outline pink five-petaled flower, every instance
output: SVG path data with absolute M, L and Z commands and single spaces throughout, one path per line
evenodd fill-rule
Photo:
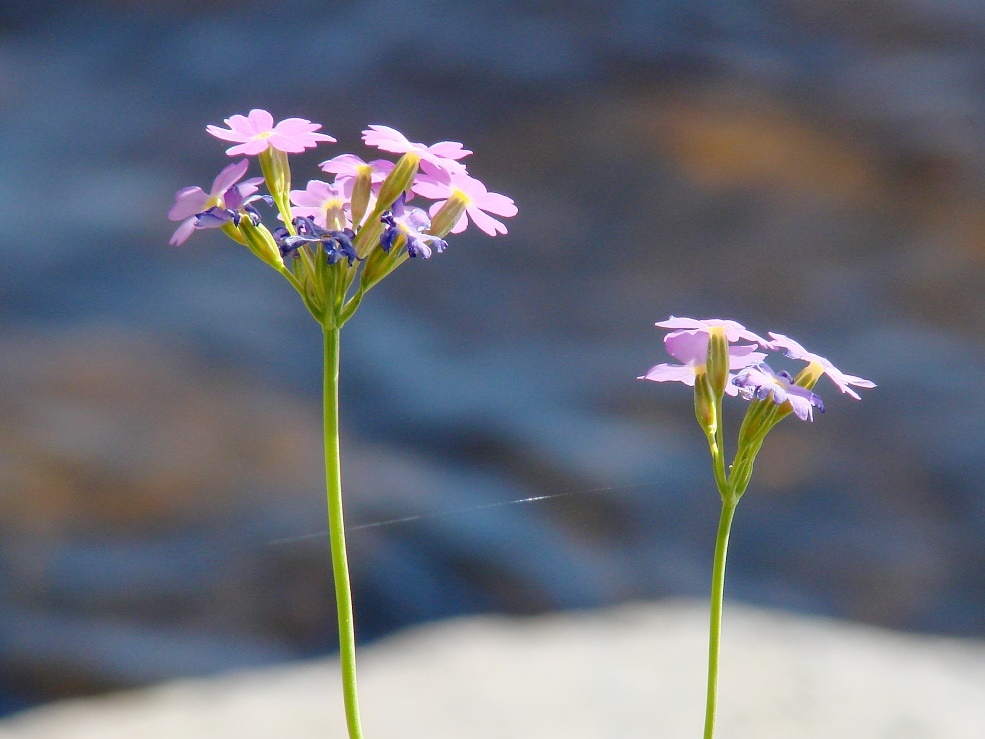
M 860 399 L 859 395 L 848 386 L 852 385 L 863 388 L 872 388 L 876 387 L 875 383 L 866 379 L 844 373 L 833 365 L 830 361 L 825 358 L 807 351 L 796 341 L 779 333 L 769 332 L 774 347 L 786 350 L 786 355 L 791 358 L 817 364 L 823 371 L 839 388 L 843 392 L 856 399 Z
M 319 141 L 336 142 L 333 137 L 316 132 L 322 125 L 300 118 L 289 118 L 274 124 L 273 116 L 264 109 L 254 109 L 246 116 L 236 114 L 224 120 L 230 129 L 224 129 L 211 124 L 206 127 L 208 133 L 220 139 L 239 143 L 225 150 L 228 155 L 256 155 L 271 147 L 286 153 L 301 153 L 307 148 L 315 147 Z
M 794 383 L 794 378 L 786 371 L 775 372 L 768 364 L 762 362 L 742 369 L 732 381 L 746 400 L 764 400 L 771 399 L 777 406 L 789 401 L 792 411 L 802 420 L 813 420 L 813 408 L 817 408 L 820 412 L 824 413 L 824 406 L 819 396 L 807 389 Z
M 351 179 L 334 185 L 318 180 L 310 180 L 304 190 L 291 190 L 290 197 L 295 206 L 292 210 L 292 215 L 312 218 L 315 224 L 325 229 L 340 230 L 350 226 L 345 212 L 351 193 Z M 327 223 L 330 216 L 332 223 Z
M 665 346 L 669 354 L 684 364 L 678 365 L 662 363 L 652 367 L 645 375 L 637 378 L 659 382 L 676 381 L 693 387 L 697 374 L 704 371 L 707 360 L 709 341 L 709 333 L 707 328 L 697 328 L 679 329 L 668 334 L 664 339 Z M 729 345 L 729 369 L 734 371 L 762 361 L 766 356 L 763 352 L 755 352 L 756 345 Z M 688 321 L 705 324 L 704 326 L 730 324 L 733 336 L 748 335 L 755 336 L 733 321 L 723 322 L 716 319 L 701 322 L 690 319 L 672 319 L 671 321 Z M 725 392 L 733 396 L 738 394 L 739 389 L 730 382 L 725 385 Z M 655 325 L 663 326 L 667 321 Z M 726 328 L 726 337 L 730 339 Z
M 497 193 L 488 192 L 484 184 L 480 181 L 462 172 L 433 176 L 419 176 L 412 187 L 414 192 L 425 197 L 439 200 L 429 208 L 432 219 L 447 201 L 454 199 L 464 205 L 464 211 L 456 223 L 450 228 L 451 233 L 460 233 L 466 229 L 469 217 L 480 230 L 491 236 L 508 233 L 505 225 L 487 214 L 491 213 L 504 217 L 511 217 L 517 214 L 518 210 L 511 198 Z
M 428 146 L 410 141 L 401 133 L 393 128 L 381 125 L 370 125 L 362 133 L 364 143 L 388 152 L 400 154 L 415 153 L 423 161 L 431 164 L 446 172 L 464 172 L 466 166 L 457 161 L 472 153 L 459 142 L 444 141 Z
M 369 171 L 372 185 L 380 185 L 395 166 L 392 161 L 381 159 L 366 162 L 354 154 L 343 154 L 320 163 L 319 167 L 324 171 L 336 175 L 336 182 L 358 178 L 361 171 Z
M 249 162 L 246 158 L 225 167 L 214 179 L 209 194 L 197 186 L 186 187 L 176 192 L 176 201 L 168 213 L 168 218 L 173 221 L 183 221 L 171 237 L 169 244 L 175 246 L 182 245 L 199 225 L 197 216 L 214 207 L 222 209 L 237 209 L 245 199 L 257 192 L 258 186 L 264 179 L 252 178 L 237 184 L 247 171 Z

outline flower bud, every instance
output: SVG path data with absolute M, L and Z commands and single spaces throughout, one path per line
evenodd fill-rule
M 354 228 L 357 228 L 361 223 L 368 207 L 371 191 L 372 168 L 369 166 L 360 166 L 353 185 L 353 189 L 350 201 L 351 207 L 351 220 Z
M 430 233 L 440 238 L 445 237 L 459 221 L 469 203 L 467 197 L 459 191 L 455 190 L 433 217 L 431 222 Z
M 240 220 L 239 228 L 248 248 L 265 263 L 279 271 L 284 269 L 284 262 L 279 249 L 269 231 L 262 225 L 255 225 L 250 217 L 245 217 Z
M 229 221 L 221 226 L 221 230 L 230 238 L 240 244 L 246 246 L 247 244 L 244 238 L 241 234 L 238 228 L 234 225 L 232 221 Z
M 695 414 L 698 423 L 709 437 L 713 438 L 717 431 L 718 407 L 721 396 L 716 396 L 712 389 L 709 374 L 705 371 L 698 371 L 695 376 L 694 393 Z
M 412 152 L 407 152 L 399 159 L 393 169 L 382 184 L 377 200 L 377 211 L 381 212 L 390 208 L 395 201 L 405 192 L 409 189 L 417 173 L 420 160 L 420 156 Z
M 401 263 L 407 257 L 397 250 L 387 252 L 382 249 L 375 249 L 365 260 L 364 267 L 360 274 L 360 290 L 368 291 L 383 279 Z
M 801 386 L 809 390 L 813 388 L 816 383 L 825 372 L 824 368 L 819 362 L 813 361 L 799 373 L 794 380 L 794 384 Z
M 730 362 L 729 347 L 725 329 L 720 326 L 712 326 L 709 331 L 709 339 L 706 365 L 708 378 L 711 390 L 717 401 L 721 401 L 725 393 L 725 388 L 729 378 L 729 368 Z
M 273 147 L 269 147 L 259 154 L 259 161 L 266 185 L 275 202 L 280 203 L 282 199 L 286 202 L 291 187 L 291 175 L 287 154 Z

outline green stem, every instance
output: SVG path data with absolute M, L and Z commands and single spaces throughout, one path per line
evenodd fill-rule
M 713 739 L 717 707 L 719 660 L 726 559 L 729 535 L 737 501 L 731 496 L 724 500 L 720 519 L 715 549 L 711 593 L 707 695 L 704 735 L 704 739 Z
M 339 344 L 340 328 L 324 328 L 324 432 L 328 521 L 339 630 L 340 654 L 345 712 L 349 739 L 362 739 L 362 733 L 359 716 L 356 683 L 355 643 L 353 611 L 345 542 L 342 499 L 339 445 L 338 414 Z
M 724 466 L 724 454 L 722 449 L 721 436 L 721 432 L 711 433 L 706 429 L 706 436 L 708 443 L 717 487 L 724 500 L 728 489 L 728 481 Z

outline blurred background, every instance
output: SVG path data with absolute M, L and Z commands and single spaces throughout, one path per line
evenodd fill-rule
M 412 623 L 477 612 L 535 613 L 706 592 L 719 507 L 687 389 L 635 379 L 665 357 L 656 321 L 674 315 L 735 318 L 757 332 L 780 331 L 880 386 L 857 403 L 821 380 L 828 411 L 811 426 L 787 420 L 768 439 L 735 523 L 727 595 L 734 600 L 921 632 L 985 636 L 985 481 L 983 339 L 985 256 L 985 4 L 966 1 L 636 0 L 503 3 L 483 0 L 85 2 L 6 0 L 0 7 L 0 191 L 5 223 L 0 282 L 0 713 L 61 697 L 328 653 L 336 648 L 322 481 L 319 330 L 283 279 L 216 232 L 198 233 L 181 249 L 167 246 L 174 191 L 189 184 L 207 185 L 229 158 L 203 127 L 254 107 L 319 121 L 340 143 L 294 159 L 295 182 L 320 176 L 315 163 L 348 150 L 365 155 L 358 134 L 369 123 L 393 125 L 415 141 L 459 140 L 475 151 L 469 170 L 521 208 L 495 241 L 471 229 L 438 258 L 408 263 L 370 296 L 343 334 L 343 463 L 358 632 L 364 643 Z

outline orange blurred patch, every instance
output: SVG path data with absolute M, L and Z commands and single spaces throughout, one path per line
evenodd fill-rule
M 855 147 L 848 139 L 773 101 L 704 93 L 696 98 L 678 96 L 651 102 L 648 113 L 638 118 L 643 122 L 644 134 L 660 148 L 662 154 L 677 164 L 694 181 L 708 188 L 751 187 L 797 191 L 838 201 L 869 200 L 881 190 L 877 165 Z

